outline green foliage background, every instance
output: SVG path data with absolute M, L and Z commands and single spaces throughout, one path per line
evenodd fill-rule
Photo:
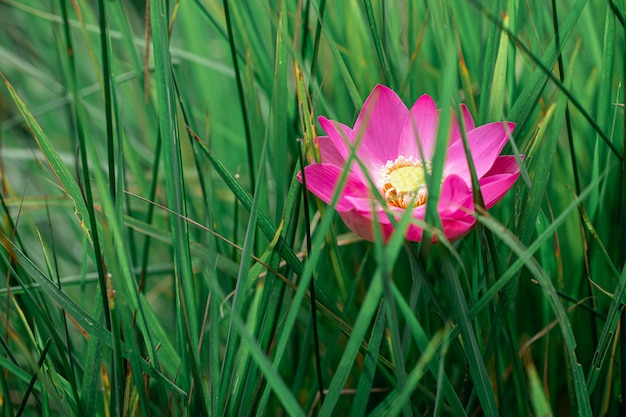
M 4 280 L 0 292 L 0 415 L 136 415 L 349 415 L 620 415 L 626 393 L 626 322 L 622 320 L 626 282 L 625 54 L 624 1 L 504 1 L 260 0 L 132 1 L 0 0 L 0 205 L 0 271 Z M 524 154 L 520 181 L 489 213 L 477 213 L 478 224 L 468 236 L 453 244 L 405 243 L 402 236 L 408 217 L 388 245 L 359 241 L 330 209 L 304 193 L 295 175 L 301 168 L 302 143 L 313 141 L 318 114 L 351 126 L 367 95 L 378 82 L 395 89 L 409 107 L 423 93 L 432 94 L 446 119 L 465 102 L 479 124 L 506 119 L 518 124 L 505 154 Z

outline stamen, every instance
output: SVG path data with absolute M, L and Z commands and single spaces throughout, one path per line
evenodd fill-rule
M 416 160 L 410 157 L 399 156 L 396 160 L 387 162 L 381 169 L 381 179 L 378 184 L 384 197 L 389 204 L 400 208 L 417 207 L 426 203 L 428 195 L 426 180 L 425 175 L 431 173 L 431 167 L 430 162 L 421 160 Z

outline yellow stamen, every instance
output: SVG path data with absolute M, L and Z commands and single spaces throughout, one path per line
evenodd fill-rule
M 413 166 L 407 166 L 398 168 L 389 174 L 390 183 L 395 188 L 397 192 L 410 192 L 419 188 L 420 186 L 425 184 L 424 177 L 424 171 L 423 167 Z
M 394 161 L 388 161 L 381 169 L 381 179 L 379 183 L 382 193 L 388 204 L 401 208 L 416 207 L 425 204 L 428 194 L 425 175 L 430 174 L 431 170 L 430 163 L 422 160 L 415 160 L 411 157 L 407 158 L 400 156 Z

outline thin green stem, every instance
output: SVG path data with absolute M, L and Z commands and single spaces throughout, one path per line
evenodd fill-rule
M 386 84 L 393 89 L 396 88 L 387 57 L 385 53 L 374 14 L 371 0 L 363 0 L 367 15 L 371 34 L 377 54 L 380 66 L 382 70 L 384 78 Z
M 319 394 L 320 398 L 319 405 L 322 406 L 324 399 L 324 384 L 322 372 L 320 347 L 316 309 L 315 286 L 315 276 L 310 280 L 309 287 L 311 310 L 311 315 L 314 347 L 314 351 L 316 368 Z M 307 252 L 310 254 L 312 250 L 311 245 L 310 217 L 308 201 L 308 195 L 305 191 L 303 194 L 303 204 L 305 220 L 305 225 Z M 304 174 L 304 152 L 301 145 L 300 150 L 300 162 L 302 169 L 302 184 L 304 189 L 306 189 L 306 177 Z
M 252 193 L 254 193 L 255 175 L 255 166 L 254 162 L 252 142 L 250 124 L 244 91 L 242 78 L 238 62 L 232 23 L 231 20 L 229 4 L 229 0 L 223 0 L 224 13 L 226 22 L 229 44 L 235 75 L 237 86 L 238 95 L 244 127 L 247 151 L 247 159 L 250 178 L 250 188 Z

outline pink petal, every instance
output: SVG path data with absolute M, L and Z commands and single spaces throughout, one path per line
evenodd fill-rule
M 339 155 L 345 160 L 349 156 L 350 152 L 348 145 L 354 143 L 354 134 L 351 128 L 341 123 L 327 119 L 323 116 L 319 116 L 318 121 L 328 136 L 326 136 Z M 320 140 L 322 136 L 317 139 Z
M 435 145 L 439 118 L 438 111 L 432 98 L 428 95 L 422 95 L 415 103 L 410 110 L 402 129 L 400 143 L 398 153 L 405 156 L 412 156 L 417 159 L 431 160 Z
M 420 157 L 420 146 L 423 153 L 422 159 L 431 160 L 434 152 L 437 136 L 437 132 L 439 120 L 439 112 L 432 98 L 427 95 L 423 95 L 416 102 L 410 110 L 409 115 L 404 125 L 402 133 L 402 137 L 399 150 L 399 154 L 407 156 Z M 452 124 L 449 136 L 449 145 L 451 145 L 462 137 L 459 124 L 455 115 L 453 114 Z M 475 125 L 472 117 L 465 104 L 461 104 L 461 110 L 466 132 L 474 129 Z
M 475 222 L 474 218 L 471 213 L 473 212 L 473 200 L 471 191 L 462 179 L 454 174 L 446 178 L 442 187 L 438 208 L 445 234 L 450 239 L 454 239 L 469 231 Z M 373 225 L 380 227 L 385 243 L 394 232 L 394 227 L 388 215 L 379 204 L 370 198 L 350 195 L 345 198 L 355 210 L 340 212 L 342 218 L 348 227 L 364 239 L 374 241 Z M 406 240 L 419 241 L 423 238 L 423 228 L 411 223 L 405 233 Z M 424 221 L 426 206 L 420 206 L 413 209 L 411 214 L 415 219 Z M 398 223 L 406 210 L 393 207 L 388 208 Z
M 361 214 L 368 214 L 372 212 L 374 206 L 378 210 L 379 205 L 373 196 L 358 197 L 353 195 L 347 195 L 346 198 L 354 209 L 357 212 Z
M 342 174 L 342 168 L 334 165 L 326 164 L 313 164 L 304 168 L 307 189 L 326 203 L 330 204 Z M 368 195 L 369 189 L 352 174 L 354 173 L 349 173 L 345 182 L 345 185 L 335 207 L 338 212 L 354 209 L 352 205 L 346 196 L 351 196 L 362 197 Z M 301 172 L 298 176 L 299 180 L 302 181 Z
M 376 213 L 381 230 L 384 242 L 387 243 L 391 237 L 396 231 L 388 215 L 384 210 L 380 209 Z M 405 233 L 405 239 L 412 241 L 420 241 L 423 233 L 422 228 L 412 223 L 410 223 Z M 425 213 L 425 206 L 419 206 L 421 207 L 414 208 L 411 214 L 412 217 L 419 220 L 423 220 Z M 404 209 L 393 207 L 389 207 L 389 208 L 397 223 L 401 221 L 402 217 L 405 213 Z
M 344 152 L 339 150 L 336 145 L 334 141 L 327 136 L 317 136 L 317 142 L 319 146 L 321 157 L 322 163 L 327 164 L 335 165 L 341 167 L 345 164 L 345 157 Z
M 423 229 L 417 225 L 411 224 L 407 230 L 405 235 L 407 240 L 410 241 L 415 241 L 413 242 L 421 241 L 423 236 Z
M 516 157 L 513 155 L 503 155 L 497 157 L 495 161 L 490 170 L 486 173 L 484 177 L 495 175 L 504 174 L 514 174 L 518 175 L 520 171 L 517 161 Z M 521 158 L 523 161 L 524 155 L 520 155 L 520 160 Z
M 386 243 L 395 231 L 395 229 L 388 215 L 383 208 L 376 203 L 376 209 L 372 210 L 373 199 L 366 202 L 364 200 L 358 209 L 348 211 L 340 212 L 341 217 L 347 226 L 358 235 L 364 239 L 370 241 L 375 241 L 375 236 L 373 227 L 378 227 L 385 243 Z M 418 226 L 410 225 L 406 233 L 408 240 L 415 240 L 421 238 L 422 231 Z M 398 223 L 405 210 L 393 207 L 388 207 Z M 424 215 L 424 206 L 414 209 L 412 215 L 417 218 L 423 219 Z M 349 197 L 351 203 L 360 199 Z
M 487 209 L 491 207 L 506 194 L 516 181 L 520 174 L 517 162 L 515 156 L 501 156 L 497 158 L 492 167 L 479 182 L 484 202 Z
M 474 206 L 472 192 L 463 179 L 455 175 L 450 175 L 444 180 L 438 205 L 438 209 L 441 220 L 444 233 L 448 240 L 454 240 L 461 237 L 468 232 L 475 223 L 475 219 L 472 214 Z
M 474 129 L 475 125 L 472 117 L 470 113 L 465 104 L 462 104 L 461 107 L 464 124 L 465 131 L 468 132 Z M 454 117 L 452 126 L 450 134 L 450 141 L 449 145 L 451 145 L 455 142 L 462 137 L 460 127 L 456 117 Z
M 345 212 L 339 212 L 340 216 L 348 228 L 362 238 L 369 241 L 373 241 L 372 224 L 372 220 L 351 211 Z
M 362 156 L 360 152 L 364 151 L 372 156 L 371 161 L 380 167 L 389 160 L 395 160 L 398 155 L 398 150 L 403 127 L 409 111 L 400 98 L 390 89 L 381 85 L 377 85 L 367 99 L 358 117 L 353 130 L 356 138 L 362 140 L 357 155 Z M 362 138 L 357 137 L 362 134 Z
M 510 122 L 506 122 L 502 123 L 498 122 L 480 126 L 468 132 L 467 137 L 469 144 L 471 155 L 473 161 L 477 176 L 480 179 L 489 171 L 508 139 L 508 135 L 513 131 L 515 124 Z M 471 178 L 469 168 L 462 141 L 457 141 L 449 147 L 445 168 L 447 174 L 455 174 L 460 176 L 469 186 L 471 183 Z
M 471 215 L 468 215 L 464 217 L 460 217 L 453 219 L 442 219 L 442 224 L 444 232 L 448 240 L 453 241 L 457 240 L 462 237 L 469 232 L 474 225 L 476 221 L 475 217 Z
M 453 217 L 458 216 L 459 210 L 472 211 L 473 209 L 473 198 L 471 189 L 462 178 L 456 175 L 448 175 L 445 179 L 443 183 L 438 203 L 438 209 L 439 213 L 442 218 L 449 216 Z M 462 216 L 464 216 L 468 213 L 463 212 Z
M 355 145 L 356 139 L 354 130 L 338 122 L 329 120 L 321 115 L 318 119 L 321 125 L 328 135 L 327 136 L 339 155 L 344 161 L 347 160 L 351 153 L 350 145 Z M 364 143 L 360 142 L 355 146 L 358 146 L 356 150 L 356 156 L 364 165 L 372 178 L 377 182 L 380 168 L 383 164 L 380 160 L 379 156 L 374 153 Z M 359 177 L 363 183 L 367 183 L 365 174 L 358 163 L 353 162 L 352 169 Z M 322 162 L 326 162 L 324 160 L 322 154 Z

